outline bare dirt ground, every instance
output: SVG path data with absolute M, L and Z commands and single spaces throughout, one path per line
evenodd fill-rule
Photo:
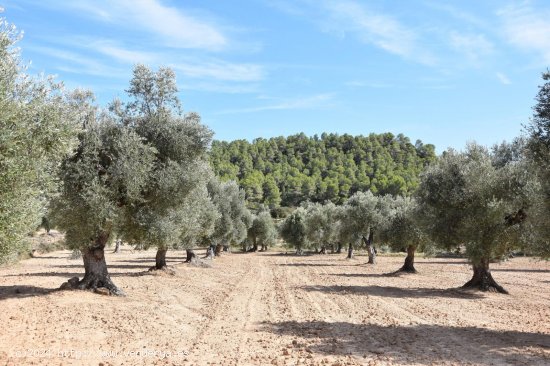
M 107 254 L 112 279 L 127 293 L 127 297 L 117 298 L 81 291 L 54 291 L 60 284 L 75 275 L 82 277 L 83 269 L 81 260 L 70 260 L 68 251 L 48 253 L 0 270 L 0 364 L 17 365 L 302 365 L 550 365 L 550 263 L 526 258 L 516 258 L 505 263 L 492 265 L 493 275 L 512 295 L 465 292 L 455 289 L 468 280 L 471 274 L 469 265 L 460 259 L 417 258 L 418 275 L 384 276 L 401 266 L 403 258 L 381 256 L 376 266 L 365 266 L 366 258 L 347 260 L 341 255 L 288 256 L 276 253 L 229 254 L 214 260 L 212 268 L 199 268 L 181 264 L 183 252 L 169 252 L 177 275 L 146 272 L 153 263 L 154 251 L 132 253 L 125 246 L 121 254 Z

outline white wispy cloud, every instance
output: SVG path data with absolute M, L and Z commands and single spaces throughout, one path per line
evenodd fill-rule
M 509 85 L 511 84 L 511 80 L 504 74 L 500 72 L 497 72 L 496 75 L 497 79 L 503 84 L 505 85 Z
M 111 41 L 99 40 L 91 43 L 89 48 L 112 58 L 118 61 L 131 64 L 140 63 L 148 64 L 158 62 L 160 55 L 150 52 L 131 50 L 123 47 Z
M 193 90 L 198 91 L 218 93 L 229 94 L 246 94 L 257 93 L 259 89 L 259 85 L 255 83 L 231 83 L 215 82 L 201 81 L 199 82 L 186 82 L 178 83 L 181 90 Z
M 368 82 L 357 80 L 350 80 L 352 81 L 345 82 L 344 85 L 349 87 L 358 88 L 364 87 L 371 88 L 379 89 L 394 88 L 395 86 L 394 84 L 379 82 Z
M 108 65 L 91 57 L 74 52 L 58 48 L 52 47 L 32 46 L 27 49 L 64 61 L 62 65 L 57 65 L 56 69 L 60 71 L 98 76 L 119 78 L 125 75 L 123 70 Z
M 92 34 L 74 34 L 44 38 L 55 47 L 43 47 L 37 51 L 66 62 L 55 67 L 59 70 L 72 73 L 79 73 L 108 77 L 128 74 L 115 69 L 116 65 L 122 69 L 137 63 L 143 63 L 153 67 L 164 65 L 171 67 L 184 79 L 196 79 L 193 89 L 230 93 L 243 93 L 258 89 L 253 84 L 265 79 L 266 71 L 262 64 L 232 62 L 221 56 L 229 41 L 223 33 L 222 29 L 204 15 L 199 16 L 189 10 L 167 6 L 165 0 L 75 0 L 67 4 L 66 12 L 78 12 L 78 16 L 92 18 L 113 25 L 123 33 L 127 33 L 127 29 L 136 28 L 135 38 L 114 34 L 110 37 Z M 52 8 L 57 6 L 54 0 L 41 0 L 40 6 Z M 212 51 L 216 52 L 217 57 L 206 56 Z
M 223 61 L 211 61 L 209 62 L 183 63 L 178 63 L 170 64 L 171 67 L 189 77 L 198 78 L 207 78 L 219 80 L 230 81 L 249 82 L 262 80 L 264 77 L 264 69 L 262 66 L 255 64 L 248 64 L 234 63 Z
M 165 5 L 159 0 L 77 0 L 66 4 L 86 15 L 90 15 L 104 21 L 115 23 L 122 26 L 139 30 L 145 30 L 157 36 L 172 47 L 193 48 L 212 50 L 219 50 L 228 46 L 229 40 L 220 27 L 207 20 L 189 14 L 179 9 Z
M 328 30 L 333 31 L 355 33 L 363 42 L 371 44 L 391 53 L 423 64 L 432 65 L 436 63 L 436 59 L 428 50 L 423 47 L 415 30 L 406 26 L 390 15 L 372 11 L 362 4 L 354 1 L 340 1 L 336 2 L 328 1 L 321 3 L 329 13 L 330 20 L 327 26 Z
M 273 8 L 288 14 L 293 15 L 303 15 L 304 13 L 304 8 L 300 7 L 299 3 L 295 2 L 292 2 L 284 0 L 265 0 L 265 3 L 269 6 Z
M 528 1 L 523 3 L 505 7 L 496 13 L 501 17 L 503 24 L 504 35 L 509 43 L 519 48 L 536 52 L 542 59 L 541 61 L 546 64 L 550 63 L 550 8 L 535 10 Z
M 454 31 L 450 33 L 449 39 L 451 47 L 456 51 L 463 54 L 473 66 L 479 66 L 483 61 L 484 57 L 493 53 L 495 49 L 494 45 L 482 34 L 465 34 Z
M 477 27 L 485 29 L 489 29 L 490 25 L 487 19 L 484 19 L 471 13 L 450 4 L 442 2 L 439 0 L 435 0 L 433 1 L 425 1 L 423 4 L 428 7 L 442 12 L 450 16 L 455 19 Z
M 60 40 L 50 40 L 50 42 L 56 41 L 56 47 L 45 47 L 35 48 L 39 52 L 87 66 L 87 68 L 100 70 L 99 64 L 116 64 L 132 66 L 137 63 L 143 63 L 155 68 L 161 65 L 170 66 L 178 73 L 187 77 L 212 81 L 245 82 L 255 82 L 265 79 L 266 69 L 263 65 L 251 63 L 237 63 L 214 57 L 209 57 L 199 54 L 171 48 L 153 46 L 144 51 L 144 43 L 137 50 L 135 44 L 128 46 L 124 43 L 124 39 L 116 40 L 85 36 L 73 36 Z
M 324 93 L 326 94 L 321 94 L 281 101 L 277 103 L 266 105 L 253 107 L 233 109 L 221 111 L 215 114 L 233 114 L 252 113 L 273 110 L 285 110 L 308 109 L 326 107 L 334 97 L 334 93 Z

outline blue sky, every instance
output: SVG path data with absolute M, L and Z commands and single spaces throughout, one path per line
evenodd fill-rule
M 25 32 L 20 45 L 24 59 L 32 61 L 30 73 L 56 74 L 69 88 L 82 87 L 92 89 L 103 106 L 115 97 L 124 98 L 133 65 L 139 62 L 155 68 L 163 64 L 176 70 L 184 110 L 200 112 L 203 120 L 216 134 L 215 138 L 226 140 L 276 136 L 304 132 L 309 135 L 331 132 L 358 134 L 389 132 L 435 144 L 439 153 L 449 146 L 459 149 L 472 140 L 488 145 L 517 136 L 528 121 L 543 71 L 550 66 L 550 1 L 478 1 L 302 0 L 177 1 L 163 0 L 0 0 L 6 20 Z

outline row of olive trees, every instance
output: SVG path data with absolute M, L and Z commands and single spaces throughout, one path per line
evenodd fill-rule
M 123 294 L 109 278 L 104 254 L 106 245 L 115 237 L 145 249 L 152 247 L 157 249 L 155 269 L 166 268 L 166 254 L 169 249 L 191 248 L 200 243 L 213 244 L 239 242 L 245 238 L 252 219 L 245 205 L 244 192 L 233 182 L 221 183 L 213 174 L 206 157 L 213 133 L 200 122 L 200 118 L 195 112 L 182 116 L 173 70 L 163 67 L 155 72 L 140 64 L 134 70 L 128 93 L 130 102 L 126 103 L 116 100 L 110 105 L 109 110 L 100 112 L 89 103 L 80 103 L 88 106 L 75 153 L 63 161 L 60 172 L 61 189 L 51 202 L 52 223 L 65 232 L 66 244 L 82 252 L 85 270 L 84 278 L 73 286 L 82 289 L 108 288 L 112 294 Z
M 493 278 L 489 269 L 489 262 L 503 258 L 514 250 L 522 250 L 536 256 L 546 257 L 550 255 L 550 120 L 550 82 L 540 89 L 535 110 L 535 116 L 529 129 L 530 136 L 497 146 L 490 150 L 476 144 L 468 144 L 462 153 L 449 149 L 433 164 L 423 172 L 419 188 L 412 197 L 376 196 L 369 192 L 358 192 L 342 206 L 313 204 L 307 204 L 293 212 L 281 226 L 281 236 L 300 253 L 305 248 L 320 248 L 323 253 L 328 244 L 340 252 L 343 243 L 348 243 L 348 258 L 352 258 L 354 246 L 364 243 L 368 249 L 369 263 L 375 263 L 376 252 L 373 246 L 374 239 L 397 250 L 407 250 L 407 256 L 401 271 L 414 272 L 414 254 L 417 248 L 451 250 L 462 246 L 473 267 L 473 277 L 463 287 L 506 292 Z M 544 73 L 544 80 L 550 80 L 550 74 Z
M 376 196 L 369 191 L 355 193 L 344 205 L 338 206 L 330 202 L 325 204 L 313 203 L 308 203 L 297 209 L 282 223 L 280 231 L 284 240 L 295 248 L 297 252 L 301 252 L 305 249 L 312 249 L 324 255 L 329 247 L 333 253 L 341 253 L 344 244 L 348 244 L 348 258 L 352 258 L 354 249 L 358 246 L 365 246 L 368 252 L 370 265 L 376 263 L 376 250 L 374 244 L 374 239 L 392 246 L 394 250 L 406 249 L 409 254 L 402 270 L 414 272 L 414 255 L 416 248 L 423 244 L 427 238 L 420 228 L 414 216 L 418 206 L 414 198 L 387 195 L 383 196 Z
M 263 250 L 274 243 L 276 232 L 270 217 L 265 211 L 254 217 L 245 206 L 244 192 L 233 182 L 222 182 L 213 175 L 207 156 L 213 133 L 201 123 L 197 113 L 182 114 L 173 70 L 161 67 L 156 73 L 141 64 L 135 67 L 128 91 L 129 102 L 113 101 L 107 110 L 100 110 L 94 103 L 94 95 L 89 91 L 66 92 L 50 79 L 33 79 L 26 75 L 15 44 L 19 38 L 19 32 L 2 20 L 0 25 L 0 168 L 0 262 L 13 260 L 28 249 L 27 234 L 35 229 L 46 212 L 53 225 L 64 231 L 66 245 L 82 253 L 85 270 L 84 278 L 71 286 L 83 289 L 107 288 L 114 294 L 122 294 L 109 277 L 104 251 L 108 243 L 116 238 L 145 249 L 152 247 L 157 249 L 155 269 L 166 268 L 166 254 L 169 249 L 190 249 L 199 243 L 219 247 L 242 242 L 249 236 L 253 239 L 254 251 L 259 243 Z

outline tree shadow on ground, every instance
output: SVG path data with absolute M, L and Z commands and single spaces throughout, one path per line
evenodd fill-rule
M 434 363 L 442 363 L 488 365 L 500 364 L 515 365 L 521 364 L 536 365 L 547 365 L 547 351 L 550 346 L 550 335 L 513 331 L 498 331 L 472 327 L 458 327 L 424 324 L 412 326 L 384 326 L 373 324 L 360 324 L 341 322 L 309 321 L 308 322 L 287 321 L 283 322 L 263 322 L 260 330 L 282 336 L 300 337 L 311 351 L 326 355 L 347 355 L 352 354 L 362 359 L 382 357 L 382 361 L 403 364 L 413 364 L 430 365 Z
M 343 286 L 337 285 L 335 286 L 301 286 L 300 288 L 307 291 L 315 291 L 347 295 L 352 294 L 377 296 L 395 298 L 433 298 L 438 297 L 451 298 L 474 299 L 483 298 L 484 296 L 480 293 L 468 291 L 458 288 L 445 289 L 427 288 L 404 288 L 385 286 Z
M 127 259 L 118 259 L 114 260 L 110 257 L 107 262 L 107 266 L 110 267 L 114 265 L 117 265 L 117 263 L 146 263 L 153 264 L 155 263 L 155 259 L 156 258 L 152 257 L 151 258 L 147 258 Z M 167 257 L 166 259 L 167 263 L 169 262 L 172 264 L 177 264 L 182 263 L 187 259 L 184 257 Z
M 78 272 L 65 272 L 61 271 L 39 272 L 25 273 L 6 275 L 6 277 L 68 277 L 66 278 L 76 277 L 80 276 L 81 278 L 84 274 L 84 269 L 82 265 L 82 273 Z
M 491 271 L 492 272 L 521 272 L 540 273 L 550 273 L 550 270 L 542 269 L 513 269 L 499 268 L 495 268 L 497 269 L 492 268 Z
M 270 255 L 268 254 L 264 254 L 265 252 L 258 251 L 254 252 L 238 250 L 228 253 L 228 254 L 237 255 L 255 254 L 259 254 L 260 253 L 264 255 Z
M 81 272 L 65 272 L 61 271 L 39 272 L 18 274 L 6 275 L 6 277 L 60 277 L 68 279 L 75 277 L 79 277 L 81 280 L 84 276 L 84 270 L 83 266 L 78 266 L 83 269 Z M 145 275 L 149 273 L 148 271 L 143 271 L 143 269 L 148 269 L 152 266 L 143 266 L 143 268 L 137 268 L 142 270 L 141 271 L 129 272 L 109 272 L 109 277 L 133 277 Z M 116 268 L 116 266 L 108 266 L 108 268 Z
M 399 277 L 402 273 L 391 272 L 389 273 L 344 273 L 330 274 L 328 275 L 335 276 L 347 277 L 374 278 L 395 277 Z
M 273 253 L 259 252 L 255 252 L 257 253 L 261 253 L 261 255 L 266 256 L 286 257 L 300 258 L 316 256 L 318 254 L 309 252 L 307 253 L 297 254 L 293 252 L 283 252 Z
M 154 261 L 149 265 L 127 264 L 107 264 L 107 268 L 110 269 L 134 269 L 138 270 L 147 269 L 154 265 Z M 50 268 L 79 268 L 84 269 L 84 266 L 81 264 L 75 264 L 73 265 L 51 265 Z
M 333 266 L 340 267 L 348 267 L 355 266 L 355 264 L 351 264 L 333 263 L 329 264 L 325 263 L 280 263 L 282 264 L 277 264 L 278 266 L 299 267 L 335 267 Z
M 448 260 L 450 261 L 429 261 L 415 260 L 415 265 L 418 264 L 441 264 L 448 265 L 446 264 L 453 265 L 470 265 L 470 263 L 466 261 L 459 261 L 461 262 L 454 261 Z
M 0 286 L 0 301 L 10 298 L 22 298 L 47 295 L 58 290 L 59 289 L 54 289 L 38 287 L 34 286 L 22 285 L 13 285 L 9 286 Z

